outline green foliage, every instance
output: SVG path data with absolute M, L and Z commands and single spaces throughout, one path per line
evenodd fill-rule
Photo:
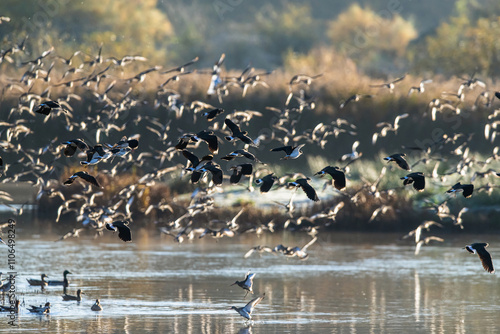
M 327 33 L 331 41 L 335 47 L 349 57 L 356 61 L 359 66 L 372 70 L 387 66 L 403 56 L 410 41 L 417 37 L 417 32 L 412 23 L 405 20 L 398 14 L 390 14 L 389 17 L 383 17 L 369 8 L 364 9 L 357 4 L 353 4 L 335 20 L 330 23 Z
M 52 45 L 58 49 L 69 54 L 78 49 L 89 51 L 94 51 L 102 42 L 105 46 L 104 51 L 117 57 L 129 54 L 139 54 L 158 60 L 165 56 L 164 42 L 173 35 L 173 28 L 165 14 L 156 8 L 158 0 L 136 0 L 126 1 L 102 0 L 71 1 L 63 0 L 49 2 L 30 0 L 26 1 L 6 0 L 0 3 L 0 12 L 4 15 L 11 17 L 11 23 L 2 28 L 4 33 L 20 38 L 28 34 L 30 37 L 28 41 L 30 47 L 35 53 L 46 48 L 45 44 Z
M 258 13 L 255 23 L 256 29 L 262 40 L 263 48 L 272 54 L 283 56 L 289 50 L 295 52 L 304 53 L 310 50 L 317 40 L 317 26 L 311 14 L 311 8 L 307 5 L 299 5 L 291 4 L 282 11 L 279 11 L 270 5 L 264 7 L 262 11 Z
M 449 22 L 445 22 L 438 27 L 435 36 L 431 36 L 426 39 L 428 56 L 423 62 L 425 68 L 438 72 L 443 72 L 448 75 L 467 74 L 478 72 L 491 76 L 496 76 L 500 75 L 500 44 L 497 37 L 500 33 L 500 17 L 486 18 L 481 18 L 474 22 L 464 15 L 451 18 Z

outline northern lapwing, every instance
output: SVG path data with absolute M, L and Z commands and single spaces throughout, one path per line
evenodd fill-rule
M 275 173 L 271 173 L 261 178 L 255 180 L 256 185 L 260 185 L 260 192 L 263 193 L 267 193 L 272 187 L 275 181 L 278 180 L 278 177 L 273 174 Z
M 470 245 L 466 245 L 464 248 L 469 252 L 473 254 L 477 254 L 479 257 L 481 261 L 483 267 L 486 271 L 490 273 L 494 273 L 495 271 L 493 265 L 491 256 L 487 250 L 485 249 L 490 244 L 486 243 L 473 243 Z
M 304 144 L 300 144 L 302 145 L 294 146 L 285 146 L 271 149 L 272 152 L 284 151 L 286 155 L 282 158 L 280 159 L 285 160 L 296 159 L 304 153 L 300 150 L 306 145 Z
M 384 158 L 387 162 L 392 162 L 390 161 L 396 162 L 399 167 L 405 170 L 410 171 L 411 171 L 411 169 L 408 163 L 404 158 L 407 155 L 403 153 L 397 153 L 399 154 L 394 154 Z
M 118 231 L 118 236 L 122 241 L 126 242 L 130 242 L 132 239 L 131 231 L 129 227 L 129 222 L 127 221 L 115 221 L 111 223 L 106 223 L 105 227 L 106 227 L 107 230 L 115 232 Z
M 225 139 L 231 142 L 232 141 L 236 139 L 239 139 L 246 144 L 253 146 L 256 146 L 253 140 L 247 135 L 247 131 L 241 131 L 240 127 L 229 119 L 227 118 L 226 117 L 225 122 L 226 126 L 229 128 L 232 133 L 230 136 L 225 136 Z
M 69 185 L 73 183 L 75 179 L 79 177 L 80 178 L 89 183 L 99 188 L 102 188 L 97 181 L 95 177 L 91 175 L 84 171 L 80 171 L 75 173 L 67 179 L 64 183 L 64 185 Z
M 403 180 L 403 185 L 413 184 L 414 189 L 420 192 L 424 190 L 425 186 L 425 177 L 423 173 L 419 172 L 415 172 L 409 174 L 404 177 L 400 178 Z
M 453 193 L 462 192 L 462 194 L 465 198 L 469 198 L 472 195 L 474 188 L 473 184 L 462 184 L 459 182 L 452 186 L 453 187 L 445 192 L 449 193 Z
M 319 199 L 314 189 L 309 183 L 310 178 L 302 178 L 288 183 L 289 188 L 290 187 L 294 187 L 296 188 L 300 187 L 306 194 L 309 199 L 315 201 L 319 201 Z
M 345 174 L 342 170 L 335 166 L 334 167 L 328 166 L 319 171 L 314 175 L 318 175 L 322 176 L 326 174 L 329 174 L 332 178 L 334 182 L 334 186 L 336 189 L 341 190 L 346 187 L 346 179 Z

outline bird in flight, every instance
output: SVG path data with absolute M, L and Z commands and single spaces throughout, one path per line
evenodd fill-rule
M 244 299 L 248 294 L 249 292 L 253 294 L 253 280 L 256 274 L 249 271 L 250 272 L 247 272 L 245 279 L 241 281 L 234 281 L 236 282 L 232 284 L 229 286 L 237 285 L 243 289 L 246 290 L 246 295 L 245 293 Z
M 462 184 L 459 182 L 454 185 L 453 185 L 451 189 L 447 190 L 447 193 L 453 193 L 462 192 L 462 195 L 466 198 L 472 197 L 471 196 L 473 192 L 474 188 L 475 187 L 471 184 Z
M 131 241 L 132 240 L 131 231 L 129 227 L 128 226 L 129 222 L 127 221 L 114 221 L 114 222 L 106 224 L 106 229 L 114 232 L 118 231 L 118 236 L 122 241 L 127 242 Z
M 391 162 L 392 161 L 396 162 L 399 167 L 405 170 L 410 171 L 411 171 L 411 169 L 408 163 L 405 159 L 406 154 L 402 153 L 397 153 L 399 154 L 394 154 L 390 156 L 384 158 L 387 162 Z
M 84 171 L 80 171 L 75 173 L 67 179 L 64 183 L 65 185 L 69 185 L 73 183 L 75 179 L 79 177 L 80 178 L 89 183 L 99 188 L 102 188 L 97 181 L 95 177 L 91 175 Z
M 255 298 L 248 303 L 243 307 L 239 307 L 233 306 L 230 308 L 233 309 L 240 314 L 240 315 L 248 320 L 252 320 L 252 316 L 251 315 L 256 305 L 258 305 L 265 297 L 265 292 L 262 296 Z
M 472 243 L 471 245 L 467 245 L 464 247 L 469 253 L 476 254 L 478 255 L 481 261 L 483 267 L 486 271 L 490 273 L 494 273 L 495 271 L 493 265 L 491 256 L 487 250 L 485 249 L 490 244 L 486 243 Z
M 283 160 L 296 159 L 304 153 L 300 150 L 306 145 L 304 144 L 300 144 L 302 145 L 294 146 L 285 146 L 271 149 L 270 151 L 276 152 L 280 151 L 284 151 L 286 155 L 281 159 Z
M 271 173 L 261 178 L 255 180 L 256 185 L 260 185 L 260 192 L 263 193 L 267 193 L 272 187 L 275 181 L 278 180 L 278 177 L 273 174 L 275 173 Z
M 247 131 L 241 131 L 240 127 L 232 121 L 230 119 L 226 118 L 224 122 L 225 122 L 226 126 L 231 130 L 232 134 L 229 136 L 225 136 L 225 139 L 231 142 L 232 141 L 236 139 L 240 139 L 242 141 L 246 144 L 248 144 L 252 146 L 256 146 L 253 140 L 247 135 Z
M 310 178 L 302 178 L 290 183 L 289 181 L 288 186 L 291 187 L 296 187 L 296 188 L 300 187 L 306 194 L 309 199 L 315 201 L 319 201 L 319 199 L 314 189 L 309 183 Z
M 425 177 L 423 173 L 419 172 L 415 172 L 409 174 L 404 177 L 400 178 L 405 181 L 403 181 L 403 185 L 413 184 L 414 189 L 420 192 L 424 190 L 425 186 Z
M 332 178 L 334 182 L 334 186 L 336 189 L 341 190 L 346 187 L 346 182 L 345 173 L 340 169 L 336 166 L 332 167 L 331 166 L 327 166 L 320 171 L 314 175 L 318 175 L 322 176 L 326 174 L 329 174 Z

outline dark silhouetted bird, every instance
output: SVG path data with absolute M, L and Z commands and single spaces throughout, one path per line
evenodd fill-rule
M 191 166 L 185 169 L 188 171 L 192 171 L 191 178 L 191 182 L 193 183 L 197 183 L 201 177 L 203 173 L 200 171 L 206 161 L 209 161 L 213 159 L 213 155 L 207 155 L 201 158 L 201 160 L 195 155 L 187 150 L 183 150 L 182 152 L 185 158 L 186 158 L 190 161 L 191 165 Z
M 276 152 L 279 151 L 284 151 L 286 155 L 281 160 L 296 159 L 304 153 L 301 150 L 304 145 L 305 147 L 305 143 L 300 145 L 296 146 L 285 146 L 271 149 L 270 151 Z
M 274 173 L 272 173 L 260 178 L 255 180 L 256 185 L 260 185 L 260 192 L 263 193 L 267 193 L 272 187 L 275 181 L 279 178 L 275 176 Z
M 227 118 L 226 117 L 225 122 L 226 126 L 231 130 L 232 134 L 233 135 L 227 136 L 225 136 L 225 140 L 232 141 L 236 139 L 239 139 L 246 144 L 248 144 L 252 146 L 256 146 L 253 141 L 248 135 L 247 137 L 247 131 L 241 131 L 240 127 L 229 119 Z
M 84 294 L 81 289 L 79 289 L 77 290 L 77 294 L 76 296 L 67 294 L 62 295 L 63 301 L 76 301 L 80 302 L 82 299 L 81 295 Z
M 487 252 L 485 248 L 490 244 L 486 243 L 473 243 L 470 245 L 466 245 L 464 248 L 469 252 L 478 255 L 481 261 L 483 267 L 486 271 L 490 273 L 494 273 L 495 271 L 493 265 L 491 256 L 488 251 Z
M 122 241 L 127 242 L 131 241 L 132 239 L 131 231 L 129 227 L 128 226 L 129 222 L 127 221 L 114 221 L 114 222 L 106 224 L 106 229 L 107 229 L 114 232 L 118 231 L 118 236 Z
M 394 154 L 383 159 L 389 162 L 393 161 L 396 162 L 399 167 L 405 170 L 410 171 L 411 171 L 411 169 L 408 163 L 404 158 L 407 155 L 403 153 L 397 153 L 399 154 Z
M 217 154 L 218 152 L 218 140 L 216 135 L 211 131 L 210 131 L 205 130 L 201 131 L 191 138 L 192 141 L 196 141 L 200 139 L 206 142 L 211 153 L 213 154 Z
M 234 184 L 238 183 L 243 175 L 250 176 L 253 172 L 253 168 L 252 164 L 248 163 L 244 163 L 236 166 L 232 166 L 230 169 L 234 172 L 233 173 L 230 177 L 230 184 Z
M 306 194 L 309 199 L 315 201 L 319 201 L 319 199 L 314 189 L 309 183 L 310 178 L 301 178 L 303 179 L 298 179 L 294 182 L 290 182 L 287 184 L 291 187 L 301 187 L 302 189 Z
M 35 107 L 34 111 L 41 114 L 45 115 L 49 115 L 52 110 L 55 109 L 61 109 L 61 105 L 58 102 L 54 101 L 47 101 L 43 103 L 42 103 L 36 107 Z
M 213 121 L 218 115 L 224 112 L 224 110 L 220 108 L 217 108 L 213 109 L 203 113 L 202 115 L 209 121 Z
M 403 185 L 413 184 L 414 189 L 418 191 L 423 191 L 425 187 L 425 177 L 423 173 L 419 172 L 415 172 L 409 174 L 404 177 L 400 178 L 405 181 L 403 181 Z
M 245 150 L 241 149 L 240 150 L 236 150 L 228 154 L 224 157 L 220 158 L 227 161 L 230 161 L 238 157 L 244 157 L 248 159 L 256 162 L 260 162 L 260 160 L 256 158 L 253 154 Z
M 66 157 L 70 157 L 74 155 L 77 149 L 80 149 L 81 151 L 85 151 L 89 150 L 89 146 L 82 140 L 84 139 L 73 139 L 62 143 L 66 145 L 65 149 L 64 150 L 64 154 Z
M 447 190 L 447 193 L 453 193 L 462 192 L 462 194 L 465 198 L 469 198 L 472 195 L 474 188 L 473 184 L 462 184 L 459 182 L 454 185 L 453 185 L 451 189 Z
M 79 177 L 85 181 L 99 188 L 102 188 L 97 181 L 95 177 L 91 175 L 84 171 L 81 171 L 77 172 L 68 178 L 64 183 L 65 185 L 69 185 L 73 183 L 76 178 Z
M 223 181 L 223 172 L 219 165 L 215 163 L 212 161 L 208 161 L 200 170 L 200 172 L 205 172 L 209 171 L 212 175 L 212 180 L 215 185 L 221 185 Z
M 329 174 L 332 178 L 334 182 L 334 186 L 336 189 L 341 190 L 346 187 L 346 182 L 345 173 L 337 167 L 336 166 L 332 167 L 331 166 L 327 166 L 320 171 L 314 175 L 318 175 L 322 176 L 326 174 Z

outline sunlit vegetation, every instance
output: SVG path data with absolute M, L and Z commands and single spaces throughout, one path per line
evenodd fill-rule
M 430 71 L 447 75 L 483 74 L 489 76 L 499 76 L 500 47 L 496 37 L 500 32 L 500 5 L 495 0 L 457 0 L 452 11 L 449 3 L 433 5 L 379 1 L 368 1 L 351 2 L 333 1 L 326 6 L 293 1 L 285 3 L 251 2 L 192 3 L 188 2 L 178 3 L 154 0 L 121 2 L 109 0 L 61 1 L 46 2 L 38 0 L 5 0 L 0 3 L 0 13 L 13 19 L 9 23 L 0 25 L 0 32 L 5 40 L 20 40 L 29 35 L 27 43 L 34 53 L 41 52 L 53 45 L 61 55 L 71 55 L 76 49 L 91 53 L 102 45 L 107 53 L 117 57 L 139 54 L 155 62 L 164 65 L 199 56 L 202 65 L 209 65 L 213 58 L 224 51 L 228 56 L 227 66 L 239 68 L 248 64 L 269 69 L 288 65 L 291 57 L 311 57 L 329 50 L 350 60 L 357 70 L 372 76 L 384 76 L 409 72 L 416 74 Z M 310 60 L 309 66 L 319 67 Z M 443 12 L 450 16 L 442 18 Z
M 157 8 L 157 0 L 138 0 L 122 2 L 110 0 L 60 1 L 47 2 L 38 0 L 19 1 L 13 0 L 5 0 L 0 5 L 0 12 L 4 15 L 11 17 L 11 24 L 0 26 L 2 33 L 18 38 L 29 35 L 28 44 L 32 47 L 34 52 L 41 51 L 49 45 L 53 46 L 58 49 L 60 54 L 71 54 L 76 50 L 81 50 L 89 53 L 102 44 L 106 45 L 105 50 L 117 57 L 139 54 L 157 61 L 165 57 L 167 53 L 166 45 L 175 32 L 166 14 Z
M 365 9 L 354 3 L 349 9 L 341 14 L 329 24 L 327 34 L 330 39 L 333 46 L 348 57 L 352 59 L 360 66 L 369 70 L 380 72 L 384 72 L 397 69 L 397 63 L 394 68 L 386 68 L 395 61 L 404 59 L 404 55 L 407 47 L 410 41 L 417 37 L 417 32 L 413 24 L 405 20 L 400 16 L 387 11 L 388 17 L 383 17 L 369 8 Z

